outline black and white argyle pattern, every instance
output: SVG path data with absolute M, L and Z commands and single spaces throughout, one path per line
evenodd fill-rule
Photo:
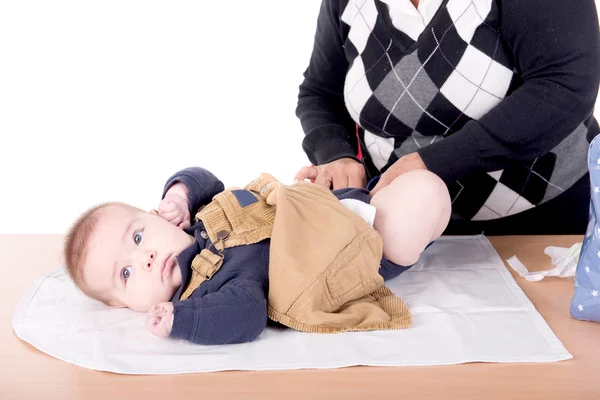
M 520 78 L 514 73 L 511 58 L 504 48 L 498 28 L 498 13 L 494 0 L 445 0 L 429 25 L 416 42 L 394 27 L 384 4 L 376 0 L 349 0 L 341 18 L 348 28 L 348 35 L 344 47 L 350 66 L 346 77 L 344 94 L 346 106 L 351 116 L 364 130 L 363 142 L 373 163 L 380 171 L 384 171 L 402 156 L 441 140 L 460 129 L 470 120 L 480 118 L 520 85 Z M 587 151 L 586 128 L 582 126 L 551 152 L 530 162 L 503 170 L 476 175 L 450 186 L 454 212 L 464 219 L 485 220 L 498 218 L 524 211 L 552 198 L 574 183 L 577 173 L 569 163 L 569 157 L 584 157 Z M 557 165 L 565 172 L 556 175 Z

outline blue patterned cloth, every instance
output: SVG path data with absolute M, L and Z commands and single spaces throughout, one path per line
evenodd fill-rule
M 598 218 L 600 214 L 600 135 L 594 138 L 590 144 L 588 154 L 588 168 L 590 173 L 591 191 L 590 212 L 588 227 L 583 241 L 574 281 L 575 288 L 570 310 L 573 317 L 580 320 L 600 322 L 600 222 Z

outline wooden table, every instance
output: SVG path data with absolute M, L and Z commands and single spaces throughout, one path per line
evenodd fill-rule
M 547 278 L 540 282 L 530 283 L 516 275 L 517 281 L 574 358 L 566 361 L 544 364 L 506 364 L 474 363 L 450 366 L 385 368 L 381 367 L 360 367 L 326 370 L 306 370 L 271 372 L 230 372 L 161 376 L 128 376 L 87 370 L 58 360 L 43 353 L 18 339 L 12 329 L 11 318 L 17 302 L 33 279 L 40 274 L 55 270 L 61 261 L 60 254 L 62 239 L 61 235 L 0 235 L 0 269 L 3 278 L 0 282 L 0 399 L 45 398 L 66 400 L 71 399 L 196 399 L 201 400 L 213 398 L 310 399 L 324 398 L 329 399 L 429 398 L 458 399 L 600 399 L 600 383 L 592 383 L 600 377 L 600 324 L 573 320 L 568 312 L 573 290 L 573 279 Z M 515 254 L 532 270 L 548 269 L 551 265 L 549 258 L 542 251 L 549 245 L 568 247 L 583 239 L 579 236 L 489 237 L 503 260 Z

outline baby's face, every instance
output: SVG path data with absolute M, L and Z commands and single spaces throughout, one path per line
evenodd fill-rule
M 176 256 L 192 244 L 195 239 L 179 228 L 160 217 L 137 209 L 118 205 L 110 205 L 101 210 L 97 225 L 89 243 L 88 252 L 83 269 L 83 279 L 86 286 L 116 307 L 125 307 L 144 312 L 148 311 L 153 305 L 170 300 L 182 282 L 181 273 Z

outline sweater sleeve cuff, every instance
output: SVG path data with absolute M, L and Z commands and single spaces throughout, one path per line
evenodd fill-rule
M 349 158 L 360 161 L 357 157 L 357 148 L 354 147 L 347 133 L 339 128 L 332 131 L 326 131 L 322 128 L 318 128 L 306 136 L 303 142 L 303 148 L 311 163 L 315 165 L 322 165 L 336 160 L 342 158 Z
M 439 176 L 446 184 L 450 184 L 470 174 L 481 167 L 481 153 L 476 136 L 472 130 L 474 126 L 467 124 L 463 129 L 438 142 L 418 150 L 420 156 L 427 169 Z
M 196 322 L 195 318 L 196 314 L 195 310 L 191 308 L 182 306 L 180 302 L 179 303 L 174 303 L 174 317 L 173 324 L 170 336 L 174 338 L 183 339 L 189 341 L 193 341 Z
M 169 179 L 169 180 L 166 184 L 161 198 L 164 198 L 170 188 L 177 183 L 183 183 L 186 187 L 188 191 L 188 199 L 189 209 L 190 215 L 193 215 L 194 211 L 198 209 L 200 205 L 198 201 L 201 193 L 201 188 L 194 178 L 183 174 L 179 174 Z
M 188 168 L 177 173 L 170 177 L 164 187 L 161 199 L 165 196 L 170 187 L 179 182 L 183 183 L 186 187 L 188 191 L 188 199 L 190 215 L 194 215 L 197 210 L 203 205 L 210 203 L 213 197 L 224 190 L 224 185 L 218 178 L 208 171 L 201 168 Z

